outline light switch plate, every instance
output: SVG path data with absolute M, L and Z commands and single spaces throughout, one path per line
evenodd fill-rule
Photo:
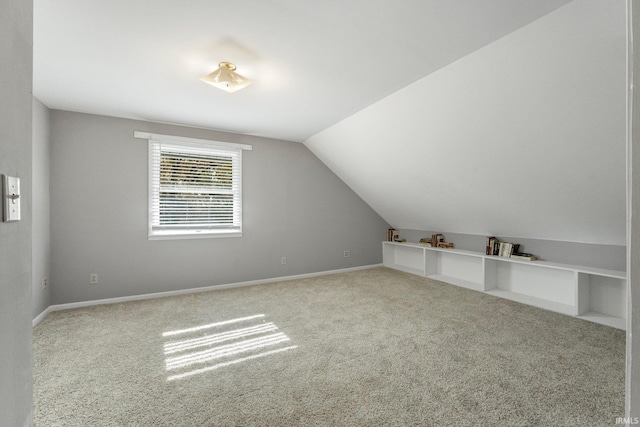
M 3 201 L 3 218 L 4 222 L 20 221 L 20 179 L 16 177 L 11 177 L 6 175 L 2 175 Z

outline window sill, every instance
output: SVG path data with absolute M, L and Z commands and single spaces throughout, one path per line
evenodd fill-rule
M 148 235 L 148 240 L 177 240 L 196 239 L 219 238 L 242 237 L 242 231 L 235 230 L 231 231 L 223 231 L 217 230 L 213 232 L 205 231 L 193 231 L 189 232 L 181 231 L 168 231 L 156 232 Z

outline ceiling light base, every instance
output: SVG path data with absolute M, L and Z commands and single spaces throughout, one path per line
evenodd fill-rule
M 229 93 L 233 93 L 252 84 L 251 80 L 235 72 L 236 67 L 233 63 L 227 62 L 219 62 L 219 68 L 208 75 L 199 79 L 202 81 Z

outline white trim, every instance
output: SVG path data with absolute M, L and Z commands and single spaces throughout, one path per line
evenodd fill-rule
M 636 272 L 632 270 L 633 258 L 637 256 L 636 249 L 633 245 L 635 243 L 633 237 L 637 232 L 634 228 L 633 204 L 634 200 L 633 191 L 633 145 L 634 135 L 633 131 L 634 125 L 634 60 L 634 17 L 637 21 L 640 16 L 636 11 L 634 16 L 633 0 L 626 0 L 626 44 L 626 90 L 626 216 L 626 240 L 627 248 L 626 271 L 628 279 L 626 292 L 627 298 L 626 337 L 625 384 L 625 417 L 630 419 L 633 412 L 637 411 L 639 406 L 632 400 L 635 399 L 634 382 L 638 380 L 635 376 L 634 365 L 638 363 L 634 358 L 633 349 L 634 340 L 639 340 L 633 334 L 638 327 L 634 325 L 633 299 L 634 295 L 632 287 Z
M 185 137 L 169 135 L 156 134 L 140 131 L 134 131 L 134 137 L 149 140 L 156 140 L 173 141 L 191 143 L 205 144 L 215 146 L 221 146 L 227 148 L 231 147 L 243 150 L 253 150 L 251 145 L 209 140 Z
M 148 170 L 149 174 L 148 201 L 149 216 L 148 221 L 148 240 L 187 239 L 230 237 L 242 237 L 242 147 L 237 144 L 220 143 L 179 137 L 169 139 L 164 135 L 156 135 L 135 131 L 134 135 L 148 138 Z M 190 195 L 193 189 L 179 184 L 167 186 L 162 184 L 161 179 L 163 172 L 163 159 L 167 156 L 172 159 L 175 153 L 177 158 L 171 164 L 179 164 L 186 153 L 201 156 L 203 162 L 213 161 L 210 165 L 213 169 L 218 162 L 217 158 L 224 158 L 231 168 L 231 187 L 223 189 L 205 179 L 197 187 L 212 196 L 209 206 L 214 214 L 232 215 L 232 224 L 218 224 L 220 217 L 206 218 L 206 205 L 199 207 L 188 202 L 172 200 L 165 207 L 169 216 L 175 215 L 176 224 L 163 225 L 162 195 L 165 190 L 181 194 L 186 191 Z M 199 224 L 190 224 L 188 217 L 189 206 L 195 206 L 197 215 L 201 215 Z M 232 197 L 233 201 L 231 207 L 224 204 L 216 206 L 215 202 L 219 196 Z M 191 175 L 189 179 L 201 179 Z M 178 174 L 184 170 L 178 167 Z
M 55 311 L 54 306 L 49 306 L 41 313 L 35 318 L 32 321 L 32 327 L 34 327 L 42 321 L 50 312 Z
M 33 327 L 41 321 L 51 312 L 93 306 L 119 303 L 151 299 L 175 296 L 226 289 L 293 280 L 316 277 L 327 275 L 357 271 L 383 267 L 383 263 L 363 266 L 318 272 L 264 279 L 209 286 L 204 287 L 137 295 L 79 302 L 51 305 L 33 320 Z
M 162 232 L 157 232 L 152 235 L 150 231 L 148 235 L 148 240 L 179 240 L 192 239 L 215 238 L 223 238 L 242 237 L 243 233 L 241 230 L 237 230 L 228 232 L 218 230 L 211 232 L 207 232 L 198 230 L 196 231 L 183 231 L 163 234 Z

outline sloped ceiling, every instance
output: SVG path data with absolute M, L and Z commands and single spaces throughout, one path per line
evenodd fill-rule
M 626 245 L 625 194 L 626 40 L 624 2 L 582 0 L 576 1 L 441 69 L 308 139 L 305 144 L 331 168 L 388 222 L 397 228 L 620 245 Z
M 237 0 L 230 2 L 210 0 L 165 1 L 149 0 L 34 0 L 34 95 L 50 108 L 128 118 L 195 126 L 300 142 L 388 95 L 498 39 L 556 9 L 570 0 L 323 0 Z M 211 72 L 221 60 L 235 62 L 239 72 L 256 82 L 248 88 L 231 95 L 200 82 L 199 78 Z

